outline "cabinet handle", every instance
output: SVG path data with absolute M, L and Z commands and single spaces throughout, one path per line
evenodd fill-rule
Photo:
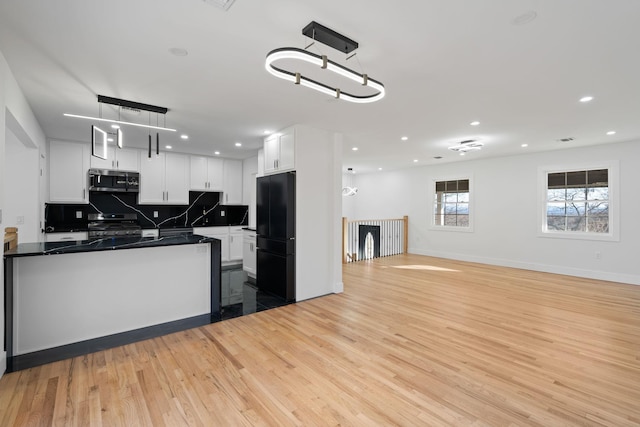
M 83 193 L 81 194 L 83 194 L 82 199 L 84 200 L 85 199 L 86 189 L 83 189 Z
M 116 167 L 119 168 L 119 161 L 116 161 Z

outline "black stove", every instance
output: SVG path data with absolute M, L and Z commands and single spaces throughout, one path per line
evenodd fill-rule
M 102 213 L 98 214 L 88 214 L 88 236 L 91 240 L 92 238 L 115 237 L 120 237 L 124 236 L 131 237 L 142 236 L 142 230 L 138 222 L 137 214 L 126 213 L 124 214 L 107 214 Z

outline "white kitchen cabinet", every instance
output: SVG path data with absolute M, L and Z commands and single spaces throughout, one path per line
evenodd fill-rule
M 140 183 L 139 204 L 188 204 L 189 198 L 188 192 L 189 172 L 188 156 L 180 154 L 170 153 L 161 153 L 158 155 L 153 154 L 151 158 L 143 158 L 140 163 Z
M 118 149 L 114 146 L 109 146 L 107 150 L 107 160 L 92 156 L 91 157 L 90 162 L 91 168 L 100 169 L 118 170 L 140 172 L 140 151 L 131 149 Z
M 224 172 L 223 195 L 223 203 L 231 205 L 242 204 L 242 161 L 238 160 L 224 159 Z
M 85 144 L 54 140 L 50 142 L 49 163 L 49 170 L 50 176 L 49 183 L 50 187 L 49 198 L 51 202 L 76 203 L 88 203 L 88 193 L 87 188 L 88 180 L 89 158 L 89 146 Z
M 249 276 L 255 278 L 257 269 L 256 246 L 256 231 L 247 230 L 244 232 L 243 243 L 243 270 L 247 272 Z
M 264 174 L 269 174 L 278 173 L 295 169 L 295 128 L 291 127 L 267 137 L 264 141 Z
M 217 239 L 221 241 L 221 263 L 228 263 L 230 259 L 229 256 L 230 252 L 229 249 L 229 226 L 217 226 L 212 227 L 194 227 L 192 233 L 208 237 L 212 237 Z
M 229 257 L 230 261 L 241 261 L 243 258 L 243 250 L 244 234 L 242 226 L 237 227 L 232 225 L 229 229 Z
M 61 232 L 59 233 L 45 233 L 45 242 L 58 242 L 69 241 L 71 242 L 87 240 L 88 238 L 88 232 Z
M 224 167 L 222 159 L 202 156 L 190 156 L 190 189 L 196 191 L 223 191 L 223 185 Z

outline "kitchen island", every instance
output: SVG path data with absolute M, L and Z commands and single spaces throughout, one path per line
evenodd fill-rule
M 5 317 L 5 348 L 7 352 L 7 371 L 14 371 L 202 325 L 220 320 L 220 240 L 186 233 L 156 238 L 122 237 L 69 242 L 24 243 L 4 253 Z

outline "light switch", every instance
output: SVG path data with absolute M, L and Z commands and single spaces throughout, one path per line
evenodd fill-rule
M 220 212 L 220 216 L 223 217 L 225 216 L 225 211 L 223 210 L 221 211 Z
M 158 218 L 158 211 L 153 211 L 153 216 L 154 218 Z
M 83 215 L 82 211 L 77 211 L 75 212 L 76 216 L 76 219 L 82 219 Z
M 21 225 L 19 224 L 24 224 L 24 216 L 18 216 L 16 219 L 16 224 Z

